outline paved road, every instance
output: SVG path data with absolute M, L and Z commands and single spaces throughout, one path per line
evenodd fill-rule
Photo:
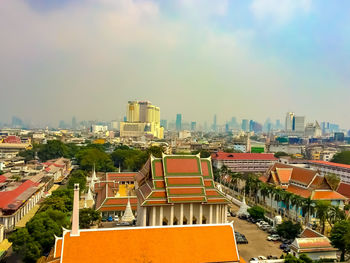
M 239 244 L 238 248 L 240 256 L 247 262 L 253 257 L 262 256 L 266 256 L 271 255 L 279 257 L 284 253 L 279 247 L 281 243 L 277 242 L 267 241 L 266 239 L 268 235 L 267 233 L 259 229 L 256 225 L 240 219 L 236 217 L 228 217 L 229 222 L 234 221 L 234 227 L 235 231 L 239 232 L 245 235 L 248 240 L 249 244 Z M 238 211 L 238 207 L 233 206 L 231 210 Z

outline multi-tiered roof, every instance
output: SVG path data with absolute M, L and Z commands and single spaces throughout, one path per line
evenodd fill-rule
M 163 154 L 162 158 L 156 158 L 151 156 L 145 165 L 135 177 L 139 187 L 136 192 L 141 206 L 166 205 L 178 203 L 197 203 L 220 204 L 225 204 L 229 202 L 220 191 L 215 188 L 211 162 L 211 158 L 202 158 L 198 155 L 167 155 Z

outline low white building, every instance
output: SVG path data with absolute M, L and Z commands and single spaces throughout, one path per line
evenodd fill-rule
M 337 254 L 336 254 L 338 250 L 332 246 L 330 240 L 326 237 L 315 231 L 307 227 L 301 234 L 301 238 L 296 238 L 290 246 L 291 251 L 294 256 L 298 257 L 302 254 L 306 254 L 309 257 L 314 261 L 317 261 L 322 259 L 333 260 L 337 260 Z

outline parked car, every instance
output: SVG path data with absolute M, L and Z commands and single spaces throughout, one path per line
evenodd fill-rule
M 257 258 L 251 258 L 250 261 L 250 263 L 255 262 L 260 260 Z
M 230 213 L 232 217 L 236 217 L 236 213 L 231 211 L 230 212 Z
M 271 235 L 267 237 L 267 240 L 270 241 L 278 241 L 280 238 L 280 236 L 275 234 L 273 235 Z
M 113 217 L 111 216 L 110 215 L 107 219 L 108 222 L 112 222 L 113 221 Z
M 280 250 L 281 248 L 282 250 L 286 248 L 287 246 L 288 248 L 288 245 L 284 243 L 283 242 L 280 246 Z
M 261 260 L 266 260 L 268 259 L 264 256 L 258 256 L 258 259 Z
M 108 221 L 107 220 L 107 217 L 102 217 L 101 221 L 104 222 Z
M 269 259 L 278 259 L 278 257 L 276 256 L 270 255 L 266 258 Z
M 289 253 L 290 251 L 290 250 L 289 246 L 288 246 L 284 248 L 283 251 L 285 253 Z

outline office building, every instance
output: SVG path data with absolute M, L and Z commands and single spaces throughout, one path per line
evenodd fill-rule
M 163 132 L 164 128 L 160 126 L 160 111 L 159 107 L 153 105 L 148 101 L 129 101 L 127 107 L 127 112 L 126 121 L 120 123 L 120 137 L 139 138 L 145 136 L 159 139 L 163 138 Z
M 217 130 L 217 116 L 215 113 L 213 120 L 213 124 L 212 128 L 215 133 Z
M 343 142 L 345 139 L 344 133 L 342 132 L 335 132 L 334 135 L 334 141 L 341 142 Z
M 242 130 L 246 132 L 249 131 L 249 120 L 245 119 L 243 119 L 242 122 Z
M 167 130 L 168 128 L 168 124 L 167 120 L 163 119 L 161 120 L 160 121 L 160 126 Z
M 321 137 L 322 135 L 322 131 L 321 127 L 317 121 L 314 122 L 316 123 L 308 123 L 305 127 L 305 136 L 308 137 L 314 138 Z
M 179 131 L 182 129 L 182 116 L 181 114 L 177 114 L 176 117 L 176 130 Z
M 191 122 L 191 131 L 196 131 L 196 127 L 197 129 L 196 124 L 197 126 L 196 122 L 192 121 L 194 122 Z
M 305 129 L 305 116 L 294 116 L 293 123 L 293 130 L 294 132 L 303 134 Z
M 291 131 L 293 130 L 293 126 L 294 118 L 295 114 L 292 112 L 288 112 L 290 113 L 287 113 L 285 121 L 285 130 L 286 132 Z

